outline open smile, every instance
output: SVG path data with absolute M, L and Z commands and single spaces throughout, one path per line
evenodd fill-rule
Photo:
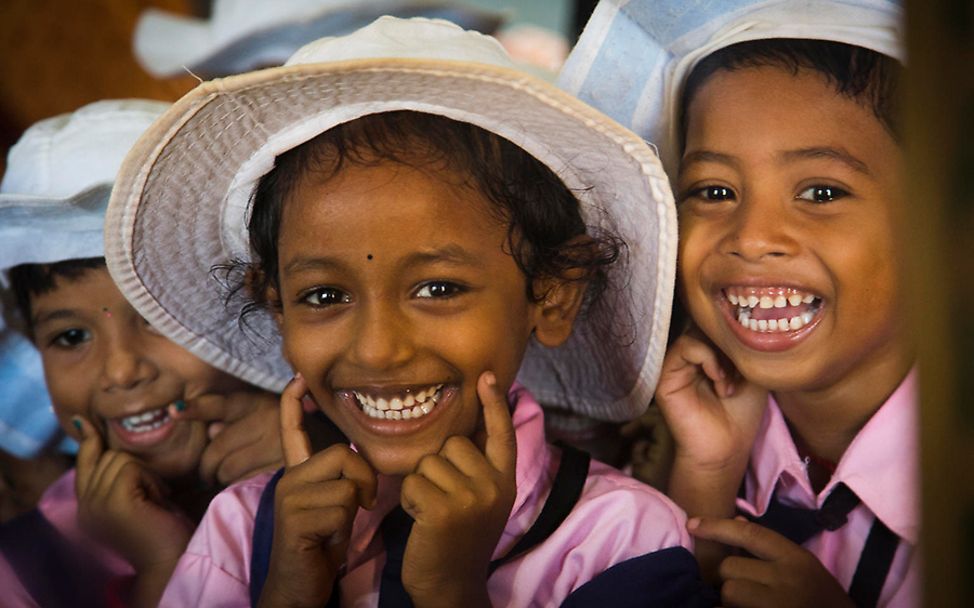
M 723 310 L 734 332 L 745 345 L 755 349 L 775 351 L 789 348 L 805 337 L 817 326 L 824 308 L 824 299 L 816 293 L 797 288 L 778 286 L 730 286 L 721 290 L 720 295 Z
M 731 287 L 723 290 L 724 297 L 735 309 L 734 316 L 741 326 L 754 332 L 781 332 L 796 331 L 811 323 L 822 306 L 822 299 L 813 293 L 785 287 Z
M 362 411 L 371 418 L 393 420 L 409 420 L 423 417 L 431 413 L 442 396 L 442 390 L 444 385 L 442 383 L 421 388 L 407 388 L 392 394 L 386 393 L 382 394 L 357 390 L 352 391 Z
M 143 446 L 155 444 L 166 438 L 174 427 L 174 421 L 168 413 L 169 404 L 162 407 L 146 410 L 133 414 L 108 419 L 108 423 L 123 442 L 135 446 Z

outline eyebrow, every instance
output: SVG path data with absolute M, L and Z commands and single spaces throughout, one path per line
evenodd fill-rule
M 738 161 L 735 157 L 727 154 L 706 150 L 696 150 L 685 154 L 682 159 L 680 164 L 681 168 L 693 163 L 704 162 L 712 162 L 727 165 L 736 168 L 740 165 Z
M 458 244 L 452 244 L 426 251 L 411 253 L 404 262 L 404 267 L 410 267 L 419 266 L 432 263 L 440 263 L 444 262 L 456 265 L 474 266 L 481 267 L 482 263 L 481 259 L 466 250 Z
M 55 310 L 37 315 L 31 320 L 31 325 L 35 328 L 43 324 L 54 321 L 65 319 L 71 320 L 80 318 L 79 316 L 75 311 L 68 309 L 55 309 Z
M 871 172 L 866 164 L 843 148 L 826 146 L 812 147 L 786 151 L 782 156 L 787 161 L 810 159 L 823 159 L 834 160 L 844 164 L 851 169 L 865 175 L 870 176 Z

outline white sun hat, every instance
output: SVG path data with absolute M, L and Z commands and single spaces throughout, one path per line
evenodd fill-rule
M 9 151 L 6 169 L 0 188 L 0 283 L 5 283 L 7 271 L 16 265 L 52 263 L 72 259 L 103 256 L 103 222 L 112 182 L 128 149 L 142 133 L 170 105 L 162 102 L 129 99 L 96 102 L 71 113 L 43 120 L 31 126 Z M 24 322 L 0 304 L 0 409 L 0 448 L 21 458 L 33 457 L 58 435 L 59 428 L 46 390 L 40 356 L 29 340 L 11 327 Z
M 276 156 L 339 124 L 370 114 L 401 110 L 425 112 L 477 125 L 518 145 L 553 170 L 580 199 L 585 222 L 614 229 L 628 244 L 628 255 L 611 270 L 620 290 L 606 292 L 602 305 L 580 321 L 568 343 L 554 350 L 531 344 L 518 378 L 543 402 L 606 420 L 624 420 L 642 413 L 652 396 L 663 356 L 673 294 L 676 244 L 675 205 L 656 153 L 633 133 L 547 82 L 514 69 L 497 40 L 441 20 L 382 18 L 350 36 L 319 40 L 299 50 L 285 66 L 203 83 L 174 105 L 135 146 L 119 174 L 106 217 L 106 258 L 117 285 L 145 318 L 166 335 L 216 367 L 273 391 L 282 389 L 293 373 L 281 355 L 280 338 L 270 313 L 248 316 L 249 334 L 237 325 L 243 296 L 228 298 L 226 291 L 210 274 L 215 265 L 251 258 L 247 226 L 251 195 L 258 180 L 273 168 Z M 621 346 L 607 338 L 605 327 L 624 325 L 628 338 Z
M 135 56 L 146 71 L 159 78 L 183 74 L 186 69 L 205 78 L 219 77 L 283 64 L 298 48 L 321 37 L 347 34 L 364 26 L 384 14 L 405 17 L 441 18 L 455 22 L 465 28 L 491 33 L 504 21 L 502 14 L 452 0 L 214 0 L 210 19 L 201 19 L 150 8 L 143 12 L 136 26 L 133 42 Z
M 678 151 L 679 106 L 684 82 L 698 62 L 719 49 L 744 41 L 774 38 L 817 39 L 844 43 L 870 49 L 905 62 L 905 52 L 902 43 L 903 16 L 900 0 L 670 0 L 600 0 L 558 78 L 559 86 L 599 109 L 659 147 L 660 155 L 669 174 L 675 175 Z

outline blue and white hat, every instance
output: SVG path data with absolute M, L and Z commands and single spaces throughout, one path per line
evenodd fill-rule
M 678 113 L 683 84 L 698 62 L 719 49 L 744 41 L 774 38 L 793 38 L 835 41 L 870 49 L 905 62 L 905 53 L 902 43 L 902 1 L 896 0 L 600 0 L 558 79 L 559 86 L 601 110 L 658 147 L 662 161 L 669 175 L 675 175 L 678 150 Z
M 104 256 L 103 227 L 105 210 L 116 174 L 128 149 L 169 104 L 144 100 L 112 100 L 93 103 L 74 112 L 43 120 L 31 126 L 9 152 L 6 172 L 0 185 L 0 283 L 5 284 L 8 269 L 21 264 L 42 264 L 80 258 Z M 14 320 L 13 310 L 4 311 L 0 305 L 0 348 L 0 448 L 21 458 L 29 458 L 49 444 L 58 435 L 58 424 L 53 414 L 44 381 L 40 357 L 33 345 L 4 321 L 3 317 Z
M 147 72 L 158 77 L 169 77 L 182 74 L 186 69 L 205 78 L 214 78 L 283 64 L 298 48 L 321 37 L 347 34 L 386 14 L 401 17 L 421 17 L 447 19 L 467 29 L 493 33 L 505 18 L 502 14 L 452 0 L 214 0 L 210 19 L 201 19 L 150 8 L 142 13 L 136 27 L 133 43 L 135 56 Z

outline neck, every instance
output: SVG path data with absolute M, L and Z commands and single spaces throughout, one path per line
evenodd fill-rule
M 809 390 L 782 392 L 775 392 L 774 396 L 789 425 L 800 453 L 808 454 L 837 463 L 860 430 L 886 401 L 907 375 L 914 361 L 912 355 L 904 354 L 875 362 L 868 362 L 861 365 L 835 382 Z

